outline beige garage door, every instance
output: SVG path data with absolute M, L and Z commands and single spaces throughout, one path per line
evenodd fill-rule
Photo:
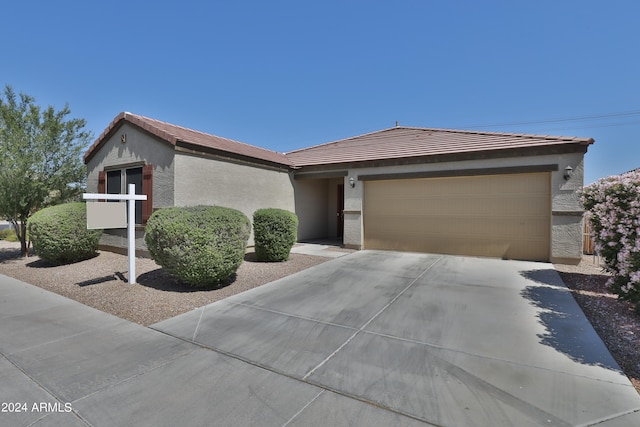
M 527 260 L 549 260 L 550 234 L 550 172 L 539 173 L 490 175 L 479 176 L 366 181 L 364 188 L 364 248 L 496 257 Z

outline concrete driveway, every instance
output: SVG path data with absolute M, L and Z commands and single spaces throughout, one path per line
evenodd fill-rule
M 161 426 L 249 425 L 272 426 L 540 426 L 621 426 L 640 425 L 640 398 L 585 318 L 551 264 L 449 256 L 375 251 L 362 251 L 330 261 L 294 275 L 146 328 L 111 316 L 7 278 L 0 278 L 0 399 L 4 402 L 38 401 L 68 403 L 72 412 L 0 414 L 0 424 L 9 419 L 19 425 Z

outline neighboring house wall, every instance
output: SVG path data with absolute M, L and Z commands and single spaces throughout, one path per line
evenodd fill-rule
M 291 175 L 287 170 L 247 163 L 230 159 L 203 157 L 179 152 L 175 152 L 175 171 L 174 202 L 176 206 L 211 205 L 230 207 L 242 211 L 253 223 L 253 213 L 259 208 L 278 208 L 295 212 L 294 193 Z M 253 245 L 253 232 L 249 241 L 249 245 Z
M 349 177 L 353 177 L 357 180 L 360 175 L 376 175 L 434 171 L 451 171 L 460 170 L 543 165 L 558 164 L 558 170 L 551 173 L 551 206 L 552 211 L 551 252 L 552 261 L 574 261 L 582 256 L 582 209 L 575 191 L 583 186 L 584 153 L 567 153 L 562 154 L 456 161 L 409 165 L 365 167 L 348 169 L 348 175 L 345 179 L 345 220 L 344 243 L 347 247 L 361 248 L 363 240 L 362 210 L 363 206 L 363 181 L 357 181 L 353 189 L 348 184 Z M 568 181 L 563 178 L 565 166 L 573 167 L 573 175 Z M 337 168 L 334 170 L 344 170 L 344 168 Z

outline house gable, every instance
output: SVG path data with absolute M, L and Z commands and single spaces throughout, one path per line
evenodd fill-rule
M 242 160 L 284 167 L 290 166 L 290 162 L 283 154 L 229 139 L 201 132 L 154 119 L 124 112 L 118 115 L 110 124 L 84 155 L 84 160 L 86 164 L 118 130 L 125 122 L 176 148 L 183 148 L 188 151 L 216 154 Z
M 114 170 L 119 170 L 149 165 L 153 165 L 153 194 L 156 196 L 153 201 L 153 206 L 172 206 L 174 189 L 174 163 L 175 151 L 173 147 L 165 141 L 126 122 L 120 122 L 100 142 L 99 148 L 92 152 L 91 156 L 85 157 L 87 165 L 87 187 L 90 192 L 98 190 L 100 172 Z

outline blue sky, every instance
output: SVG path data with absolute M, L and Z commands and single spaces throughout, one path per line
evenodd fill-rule
M 0 31 L 0 83 L 34 96 L 39 104 L 61 107 L 68 101 L 73 116 L 84 118 L 96 138 L 119 112 L 128 111 L 278 151 L 287 151 L 399 125 L 593 137 L 596 141 L 586 156 L 585 183 L 640 167 L 640 3 L 634 0 L 472 1 L 441 0 L 205 1 L 48 1 L 24 0 L 3 3 Z

